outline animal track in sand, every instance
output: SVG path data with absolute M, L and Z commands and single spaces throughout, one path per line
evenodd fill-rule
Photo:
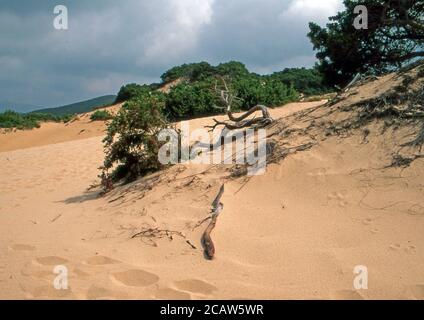
M 411 254 L 415 254 L 416 252 L 416 247 L 412 245 L 411 245 L 409 246 L 408 246 L 404 249 L 406 253 Z
M 339 206 L 340 207 L 344 208 L 345 207 L 349 204 L 349 202 L 345 200 L 346 195 L 342 194 L 346 192 L 332 192 L 327 195 L 327 204 L 328 204 L 333 200 L 337 202 Z
M 189 293 L 183 292 L 169 288 L 161 288 L 156 291 L 155 295 L 155 299 L 162 300 L 191 300 L 191 296 Z
M 16 244 L 14 245 L 9 246 L 10 249 L 14 251 L 33 251 L 37 248 L 31 245 L 23 244 Z
M 414 204 L 414 205 L 410 207 L 407 211 L 409 215 L 417 216 L 420 215 L 424 215 L 424 206 L 422 206 L 418 204 Z
M 415 254 L 416 252 L 416 247 L 413 245 L 402 246 L 401 244 L 393 244 L 389 246 L 390 249 L 394 251 L 398 251 L 402 249 L 403 247 L 404 252 L 408 254 Z
M 121 263 L 120 261 L 104 256 L 95 256 L 88 258 L 85 262 L 86 264 L 93 265 L 103 265 L 116 264 Z
M 337 300 L 364 300 L 363 296 L 361 294 L 354 290 L 340 290 L 331 295 L 331 298 Z
M 312 176 L 313 177 L 319 182 L 325 182 L 327 178 L 327 168 L 318 168 L 311 170 L 308 174 L 308 176 Z
M 213 293 L 214 291 L 218 290 L 216 287 L 204 281 L 195 279 L 187 279 L 189 280 L 184 280 L 175 282 L 175 285 L 177 289 L 193 293 L 199 293 L 204 295 L 208 295 Z
M 42 265 L 55 266 L 64 264 L 68 262 L 68 260 L 57 256 L 48 256 L 44 257 L 39 257 L 35 259 L 36 262 Z
M 394 251 L 397 251 L 401 249 L 401 245 L 399 244 L 393 244 L 389 246 L 390 249 Z
M 121 284 L 126 286 L 137 287 L 144 287 L 149 286 L 159 281 L 159 277 L 155 274 L 145 271 L 137 269 L 125 271 L 112 274 L 112 278 Z

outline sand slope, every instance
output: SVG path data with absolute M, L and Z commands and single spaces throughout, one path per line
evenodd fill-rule
M 359 133 L 345 138 L 335 136 L 327 138 L 309 150 L 292 154 L 279 163 L 270 165 L 265 175 L 249 178 L 229 179 L 228 167 L 209 167 L 205 165 L 182 164 L 115 190 L 105 197 L 98 197 L 98 190 L 87 191 L 88 187 L 97 181 L 98 168 L 103 158 L 100 136 L 12 151 L 2 147 L 0 163 L 0 298 L 145 299 L 250 299 L 255 298 L 278 299 L 329 299 L 424 298 L 424 210 L 423 193 L 424 160 L 416 160 L 409 168 L 382 168 L 389 163 L 393 145 L 405 132 L 381 134 L 376 123 L 365 140 Z M 227 188 L 223 197 L 224 209 L 212 234 L 217 252 L 213 262 L 204 258 L 199 238 L 206 224 L 198 225 L 208 215 L 211 203 L 224 180 Z M 293 104 L 272 111 L 273 118 L 284 117 L 283 124 L 292 131 L 305 125 L 294 116 L 296 112 L 316 107 L 320 103 Z M 69 270 L 69 290 L 53 290 L 53 267 L 64 264 Z M 357 264 L 367 266 L 369 273 L 369 290 L 353 290 L 354 268 Z M 309 137 L 294 135 L 284 143 L 295 145 Z M 137 231 L 153 229 L 153 236 L 131 238 Z M 193 128 L 212 122 L 211 118 L 191 120 Z
M 9 132 L 5 130 L 0 130 L 0 152 L 5 151 L 9 151 L 64 142 L 68 141 L 84 139 L 104 135 L 106 127 L 105 122 L 101 121 L 91 121 L 90 117 L 93 112 L 77 115 L 71 122 L 65 123 L 46 122 L 41 124 L 40 128 L 29 130 L 16 130 L 13 132 Z M 122 102 L 113 106 L 99 109 L 106 109 L 112 113 L 116 113 L 122 105 Z

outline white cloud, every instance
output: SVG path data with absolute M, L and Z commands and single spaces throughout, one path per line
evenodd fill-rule
M 135 76 L 131 74 L 117 73 L 109 72 L 103 76 L 91 77 L 87 77 L 81 80 L 81 88 L 85 91 L 92 95 L 100 95 L 114 93 L 124 84 L 123 80 L 124 78 L 128 84 L 133 82 L 138 83 L 153 83 L 156 79 L 152 78 L 139 76 Z
M 210 23 L 213 13 L 212 6 L 215 0 L 171 0 L 166 3 L 162 3 L 165 7 L 164 15 L 151 32 L 149 32 L 145 38 L 147 45 L 144 51 L 144 56 L 140 59 L 139 63 L 145 63 L 145 60 L 159 60 L 177 57 L 196 46 L 201 29 L 205 25 Z
M 285 19 L 283 18 L 295 19 L 300 17 L 305 18 L 313 18 L 319 20 L 326 20 L 330 16 L 334 15 L 343 8 L 342 0 L 292 0 L 287 9 L 279 17 Z
M 251 70 L 262 73 L 274 72 L 288 66 L 311 66 L 315 62 L 311 43 L 307 37 L 309 21 L 322 23 L 342 8 L 342 0 L 141 0 L 128 0 L 124 1 L 102 0 L 79 1 L 65 0 L 61 3 L 69 5 L 69 31 L 58 31 L 53 28 L 53 7 L 57 4 L 54 0 L 30 1 L 23 7 L 18 1 L 2 0 L 0 4 L 0 30 L 8 30 L 0 33 L 0 71 L 0 99 L 19 100 L 24 97 L 33 104 L 50 106 L 59 105 L 97 95 L 117 92 L 122 84 L 133 82 L 141 83 L 159 81 L 159 77 L 166 69 L 179 64 L 205 60 L 214 63 L 235 60 L 243 61 Z

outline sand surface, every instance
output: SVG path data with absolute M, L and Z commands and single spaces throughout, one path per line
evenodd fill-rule
M 204 171 L 207 165 L 182 164 L 115 190 L 105 197 L 98 197 L 98 190 L 86 191 L 89 186 L 98 182 L 98 168 L 103 161 L 102 139 L 104 124 L 82 120 L 71 125 L 47 124 L 37 130 L 14 133 L 0 136 L 0 298 L 49 299 L 54 298 L 91 299 L 337 299 L 424 298 L 424 161 L 418 159 L 407 169 L 375 169 L 387 164 L 391 141 L 372 130 L 365 144 L 361 136 L 331 137 L 309 150 L 291 155 L 279 163 L 269 165 L 266 174 L 248 179 L 226 179 L 228 172 L 225 168 L 212 168 L 204 174 L 192 175 Z M 212 234 L 217 252 L 213 261 L 205 260 L 200 240 L 205 224 L 197 225 L 210 213 L 210 205 L 224 180 L 226 188 L 223 198 L 224 209 Z M 310 109 L 323 102 L 291 104 L 271 111 L 273 118 L 286 117 L 297 111 Z M 368 290 L 353 289 L 354 267 L 362 264 L 369 269 Z M 63 264 L 68 270 L 69 290 L 55 290 L 53 268 Z M 193 128 L 213 123 L 210 117 L 190 121 Z M 136 232 L 154 229 L 155 236 L 131 238 Z

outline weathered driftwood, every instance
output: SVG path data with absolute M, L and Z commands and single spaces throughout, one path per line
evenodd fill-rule
M 213 200 L 212 207 L 211 220 L 203 234 L 202 239 L 202 244 L 205 252 L 205 256 L 209 259 L 213 259 L 215 252 L 215 248 L 214 244 L 210 235 L 213 229 L 215 228 L 218 216 L 222 212 L 223 208 L 223 204 L 220 200 L 224 192 L 224 185 L 222 185 L 218 194 L 214 201 Z
M 221 108 L 217 107 L 215 108 L 221 109 L 225 109 L 230 122 L 226 121 L 220 121 L 213 119 L 215 123 L 213 126 L 206 126 L 212 131 L 218 126 L 222 125 L 229 130 L 234 130 L 248 127 L 253 126 L 265 126 L 273 122 L 267 107 L 262 105 L 256 105 L 251 108 L 246 112 L 238 117 L 233 115 L 232 110 L 232 106 L 233 100 L 239 99 L 232 95 L 229 90 L 225 80 L 223 78 L 222 81 L 224 86 L 224 90 L 218 90 L 216 85 L 215 89 L 219 94 L 220 98 L 225 107 Z M 253 114 L 258 111 L 261 111 L 262 115 L 261 117 L 256 117 L 252 119 L 245 119 L 249 116 Z

